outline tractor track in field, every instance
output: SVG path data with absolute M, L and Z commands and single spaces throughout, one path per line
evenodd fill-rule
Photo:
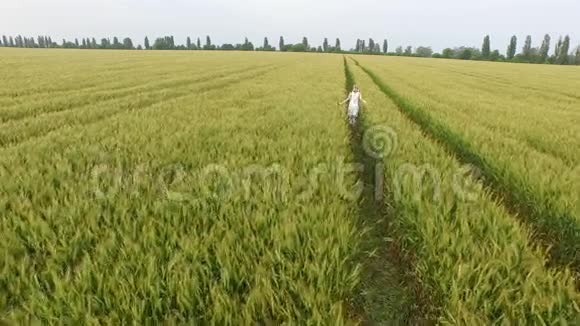
M 401 112 L 412 122 L 417 125 L 424 135 L 439 144 L 451 155 L 461 162 L 474 165 L 480 170 L 481 174 L 478 178 L 499 206 L 503 206 L 511 215 L 529 225 L 533 232 L 531 241 L 540 245 L 548 254 L 548 266 L 555 267 L 563 266 L 571 268 L 576 275 L 577 287 L 580 288 L 580 226 L 576 219 L 571 212 L 556 206 L 555 202 L 546 202 L 545 198 L 541 198 L 525 181 L 518 178 L 510 171 L 504 171 L 487 158 L 480 154 L 474 147 L 457 132 L 451 129 L 444 123 L 435 119 L 427 112 L 420 108 L 416 107 L 386 84 L 374 73 L 360 64 L 357 60 L 350 58 L 373 81 L 383 94 L 393 101 Z
M 0 92 L 0 95 L 8 98 L 15 99 L 31 95 L 35 96 L 58 95 L 66 95 L 69 93 L 90 91 L 95 89 L 99 90 L 99 87 L 114 80 L 117 80 L 117 76 L 114 74 L 115 70 L 104 70 L 106 71 L 96 75 L 92 75 L 93 78 L 107 78 L 101 81 L 88 84 L 82 84 L 72 88 L 69 87 L 65 88 L 63 87 L 51 89 L 31 89 L 15 91 L 10 91 Z M 159 74 L 154 77 L 161 78 L 173 72 L 177 72 L 181 70 L 172 71 L 167 73 L 162 70 L 158 70 Z M 152 66 L 150 65 L 146 66 L 134 67 L 142 70 Z
M 149 84 L 134 85 L 118 88 L 110 92 L 107 89 L 98 91 L 98 94 L 79 94 L 76 101 L 66 98 L 59 99 L 56 103 L 44 104 L 39 100 L 34 103 L 27 103 L 17 105 L 0 110 L 0 126 L 5 123 L 23 120 L 60 112 L 69 111 L 95 105 L 104 105 L 118 100 L 128 98 L 136 93 L 150 90 L 154 92 L 177 87 L 192 85 L 225 77 L 232 74 L 239 74 L 263 68 L 271 67 L 273 65 L 265 65 L 263 66 L 255 66 L 229 71 L 223 71 L 213 75 L 177 80 L 165 81 Z M 26 109 L 21 108 L 25 105 Z
M 563 97 L 574 100 L 580 100 L 580 95 L 571 94 L 552 89 L 547 90 L 550 92 L 546 93 L 546 89 L 542 89 L 534 86 L 523 86 L 517 85 L 504 79 L 493 76 L 481 75 L 469 73 L 462 72 L 454 70 L 450 70 L 450 72 L 464 76 L 472 78 L 479 81 L 496 83 L 498 86 L 502 86 L 511 87 L 531 92 L 538 93 L 538 96 L 547 97 L 551 96 L 556 98 Z
M 151 100 L 144 101 L 141 105 L 126 105 L 111 111 L 100 111 L 95 115 L 85 116 L 81 117 L 75 122 L 70 123 L 64 122 L 62 124 L 40 130 L 36 133 L 34 132 L 21 139 L 9 140 L 2 140 L 0 137 L 0 150 L 2 150 L 17 146 L 22 143 L 33 140 L 38 140 L 64 128 L 71 127 L 85 127 L 116 116 L 123 113 L 133 111 L 139 111 L 153 106 L 168 100 L 175 100 L 194 95 L 191 90 L 184 90 L 177 93 L 168 93 L 160 98 L 155 98 Z M 214 85 L 208 85 L 195 90 L 195 94 L 198 94 L 221 89 L 242 82 L 247 79 L 255 78 L 266 74 L 272 71 L 282 68 L 284 66 L 270 66 L 261 70 L 257 69 L 253 70 L 258 72 L 248 75 L 241 75 L 234 79 L 224 81 Z M 164 89 L 156 92 L 155 96 L 168 90 Z
M 411 256 L 404 254 L 398 244 L 390 240 L 389 231 L 389 218 L 393 215 L 386 201 L 389 197 L 389 190 L 384 188 L 384 166 L 381 160 L 372 157 L 364 151 L 363 142 L 364 134 L 368 127 L 363 111 L 359 115 L 359 120 L 355 126 L 349 126 L 350 134 L 351 150 L 356 163 L 362 165 L 357 178 L 363 185 L 361 196 L 358 201 L 358 209 L 359 221 L 363 229 L 367 231 L 361 245 L 361 257 L 357 257 L 362 268 L 361 282 L 356 290 L 355 296 L 349 303 L 348 311 L 351 318 L 365 325 L 387 324 L 392 325 L 430 325 L 429 321 L 421 320 L 429 306 L 419 282 L 412 271 Z M 345 57 L 344 63 L 346 95 L 350 92 L 354 84 L 354 78 Z M 381 189 L 381 193 L 377 193 L 377 189 Z

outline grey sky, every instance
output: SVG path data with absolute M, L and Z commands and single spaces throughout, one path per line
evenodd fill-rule
M 320 45 L 324 37 L 328 37 L 333 45 L 335 37 L 340 37 L 344 48 L 352 48 L 356 38 L 373 38 L 378 41 L 388 38 L 391 50 L 399 45 L 432 46 L 437 52 L 443 48 L 463 45 L 480 47 L 483 36 L 490 33 L 493 48 L 505 52 L 510 35 L 518 35 L 520 50 L 525 35 L 531 34 L 536 47 L 545 33 L 550 33 L 554 41 L 559 35 L 570 34 L 573 48 L 580 44 L 580 0 L 495 0 L 479 1 L 453 0 L 356 0 L 351 1 L 337 0 L 244 0 L 240 1 L 226 0 L 198 1 L 188 0 L 0 0 L 0 34 L 33 36 L 46 34 L 59 41 L 63 38 L 71 39 L 75 37 L 131 37 L 135 43 L 142 43 L 146 34 L 151 39 L 165 35 L 174 35 L 177 43 L 184 43 L 186 36 L 205 38 L 208 33 L 215 43 L 241 43 L 245 35 L 258 46 L 266 35 L 276 47 L 280 35 L 284 36 L 287 43 L 301 42 L 302 36 L 308 36 L 311 44 Z

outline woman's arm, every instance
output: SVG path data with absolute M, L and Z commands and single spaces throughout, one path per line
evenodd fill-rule
M 340 105 L 344 104 L 351 99 L 351 94 L 349 94 L 347 98 L 339 104 L 342 104 Z

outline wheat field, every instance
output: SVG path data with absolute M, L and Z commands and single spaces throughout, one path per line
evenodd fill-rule
M 226 325 L 419 323 L 454 324 L 534 324 L 567 325 L 580 321 L 579 267 L 580 261 L 580 92 L 579 68 L 355 55 L 273 53 L 0 49 L 0 214 L 0 321 L 21 324 L 209 324 Z M 354 83 L 359 85 L 367 101 L 358 126 L 350 128 L 344 118 L 344 108 L 337 104 Z

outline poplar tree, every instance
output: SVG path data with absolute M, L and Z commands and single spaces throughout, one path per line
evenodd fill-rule
M 328 52 L 329 48 L 329 45 L 327 37 L 326 39 L 325 37 L 323 43 L 322 47 L 324 52 Z
M 188 35 L 186 42 L 186 45 L 187 49 L 191 49 L 192 45 L 191 39 Z
M 279 43 L 279 51 L 285 51 L 285 42 L 283 36 L 280 36 Z
M 522 51 L 523 57 L 529 60 L 531 58 L 532 46 L 532 40 L 531 35 L 528 35 L 526 38 Z
M 551 39 L 550 35 L 546 34 L 543 41 L 539 51 L 539 59 L 540 63 L 545 63 L 548 58 L 548 54 L 549 52 Z
M 508 45 L 507 54 L 507 58 L 508 60 L 512 60 L 515 56 L 517 45 L 517 38 L 515 35 L 511 37 L 509 47 Z
M 373 52 L 375 48 L 375 43 L 373 39 L 371 38 L 369 39 L 368 48 L 369 52 Z
M 386 54 L 388 53 L 388 43 L 387 39 L 384 39 L 383 46 L 383 53 Z
M 559 49 L 557 58 L 556 59 L 556 63 L 562 65 L 567 64 L 568 62 L 568 54 L 570 46 L 570 36 L 566 35 Z
M 149 50 L 150 48 L 150 43 L 148 37 L 146 36 L 144 40 L 144 45 L 145 49 Z
M 337 52 L 341 52 L 342 51 L 341 48 L 341 42 L 339 38 L 337 38 L 336 41 L 335 45 L 335 49 Z
M 561 36 L 560 36 L 555 46 L 554 56 L 553 59 L 554 63 L 556 62 L 560 55 L 560 51 L 562 46 L 563 41 Z
M 484 38 L 482 48 L 482 57 L 488 59 L 489 59 L 491 52 L 490 40 L 490 36 L 488 35 L 487 34 Z

